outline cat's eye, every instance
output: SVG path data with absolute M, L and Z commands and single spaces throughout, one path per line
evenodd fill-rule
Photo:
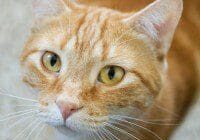
M 45 52 L 42 58 L 42 63 L 46 70 L 48 70 L 50 72 L 59 72 L 61 69 L 61 62 L 60 57 L 56 54 L 52 52 Z
M 122 81 L 123 78 L 125 74 L 125 70 L 122 68 L 118 66 L 107 66 L 105 67 L 101 70 L 99 75 L 98 77 L 98 81 L 99 81 L 107 85 L 115 85 Z

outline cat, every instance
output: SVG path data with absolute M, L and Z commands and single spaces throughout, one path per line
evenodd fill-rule
M 27 84 L 39 91 L 37 117 L 45 123 L 55 127 L 69 139 L 75 140 L 76 139 L 102 139 L 139 140 L 168 139 L 174 130 L 184 117 L 185 113 L 195 97 L 198 86 L 197 53 L 196 49 L 185 46 L 173 46 L 170 48 L 173 37 L 182 14 L 183 6 L 182 0 L 157 0 L 153 2 L 145 8 L 136 12 L 131 11 L 122 12 L 122 10 L 117 8 L 114 1 L 92 1 L 82 0 L 78 1 L 60 0 L 34 0 L 33 5 L 35 20 L 35 24 L 32 29 L 31 35 L 26 43 L 20 59 L 23 72 L 23 81 Z

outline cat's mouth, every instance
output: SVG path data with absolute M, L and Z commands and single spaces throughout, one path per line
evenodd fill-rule
M 80 135 L 81 134 L 85 134 L 89 133 L 88 134 L 96 131 L 97 130 L 93 128 L 98 128 L 99 126 L 97 125 L 92 127 L 92 125 L 90 124 L 85 124 L 85 126 L 83 122 L 83 125 L 81 122 L 75 121 L 73 121 L 77 123 L 67 123 L 66 121 L 65 125 L 62 125 L 55 128 L 57 128 L 59 132 L 62 132 L 60 133 L 70 136 L 68 135 L 75 136 L 78 134 Z M 90 129 L 91 126 L 93 129 Z
M 53 127 L 58 128 L 58 130 L 65 134 L 65 133 L 69 134 L 78 133 L 85 133 L 94 131 L 95 130 L 90 128 L 98 128 L 104 125 L 108 120 L 109 119 L 108 116 L 101 117 L 99 116 L 93 117 L 89 115 L 88 114 L 86 109 L 82 108 L 80 108 L 73 112 L 69 116 L 65 118 L 60 110 L 56 104 L 52 104 L 52 105 L 41 109 L 40 113 L 38 115 L 39 118 L 45 123 Z

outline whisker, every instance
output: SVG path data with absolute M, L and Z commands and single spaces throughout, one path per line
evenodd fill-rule
M 40 121 L 34 126 L 36 127 L 33 127 L 26 139 L 27 140 L 29 140 L 34 131 L 42 124 L 42 121 Z
M 128 135 L 129 136 L 137 140 L 141 140 L 140 139 L 131 134 L 130 133 L 123 130 L 119 128 L 108 123 L 105 123 L 107 126 L 115 130 L 119 130 L 118 131 Z
M 31 116 L 24 117 L 17 121 L 13 124 L 7 128 L 7 130 L 11 130 L 12 129 L 19 124 L 26 121 L 27 120 L 33 117 L 35 115 L 31 115 Z
M 128 121 L 120 119 L 117 120 L 120 121 L 125 122 L 138 127 L 143 129 L 150 133 L 158 139 L 160 140 L 164 140 L 162 138 L 152 131 L 144 127 L 134 123 L 132 123 Z
M 101 137 L 104 138 L 108 138 L 108 136 L 101 130 L 99 129 L 101 128 L 95 128 L 96 132 L 98 132 Z M 110 138 L 108 139 L 110 140 Z
M 95 132 L 95 133 L 100 140 L 102 139 L 101 135 L 97 132 Z
M 34 139 L 38 140 L 38 138 L 42 132 L 46 127 L 46 125 L 44 123 L 43 126 L 39 129 L 39 133 L 36 135 Z
M 0 95 L 7 97 L 13 98 L 21 100 L 33 102 L 38 103 L 38 101 L 31 99 L 29 99 L 17 96 L 9 94 L 0 93 Z M 0 90 L 0 92 L 1 92 L 1 91 Z
M 94 132 L 90 133 L 89 137 L 90 136 L 96 140 L 97 140 L 96 135 L 96 134 L 97 133 Z
M 29 112 L 28 112 L 21 114 L 9 117 L 2 120 L 0 120 L 0 122 L 2 122 L 12 119 L 26 115 L 31 113 L 35 113 L 39 111 L 31 111 Z
M 134 133 L 139 134 L 137 135 L 144 138 L 143 134 L 142 136 L 141 133 L 132 127 L 128 126 L 124 124 L 122 124 L 118 122 L 112 122 L 116 124 L 124 127 L 133 129 Z
M 2 117 L 4 118 L 1 119 L 8 117 L 22 113 L 29 112 L 29 111 L 33 111 L 35 109 L 29 109 L 27 110 L 19 111 L 17 112 L 8 114 Z
M 90 125 L 87 125 L 89 127 L 89 129 L 87 129 L 89 131 L 89 136 L 95 139 L 95 140 L 100 139 L 101 140 L 102 139 L 101 137 L 97 131 L 96 128 Z M 89 119 L 89 118 L 86 118 Z M 96 138 L 98 138 L 96 139 Z M 97 136 L 97 137 L 96 137 Z
M 95 139 L 93 140 L 97 140 L 95 134 L 97 134 L 93 131 L 93 127 L 89 125 L 88 124 L 89 129 L 89 133 L 87 134 L 89 137 Z
M 130 117 L 126 116 L 115 115 L 115 116 L 110 117 L 113 118 L 111 117 L 116 118 L 114 117 L 119 118 L 124 118 L 136 121 L 142 122 L 147 124 L 158 125 L 170 125 L 168 126 L 173 125 L 181 125 L 177 123 L 178 124 L 174 123 L 166 123 L 166 121 L 160 120 L 144 120 L 137 118 Z
M 161 106 L 157 104 L 155 104 L 155 108 L 156 106 L 157 108 L 166 112 L 173 115 L 175 117 L 179 117 L 176 113 L 172 112 Z
M 105 138 L 104 134 L 103 136 L 101 132 L 95 131 L 95 132 L 100 139 L 100 140 Z
M 103 132 L 107 133 L 109 135 L 115 140 L 116 139 L 117 140 L 121 140 L 118 138 L 112 133 L 108 130 L 105 129 L 107 128 L 102 128 L 103 130 Z
M 25 133 L 27 129 L 28 129 L 34 125 L 36 123 L 38 123 L 36 122 L 40 119 L 38 119 L 36 120 L 31 123 L 26 127 L 17 135 L 11 140 L 17 140 L 17 138 L 18 138 L 22 135 L 24 134 L 22 133 Z
M 39 105 L 17 105 L 14 107 L 38 107 L 39 109 Z

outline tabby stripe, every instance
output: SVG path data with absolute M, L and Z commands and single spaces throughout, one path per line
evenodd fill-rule
M 92 14 L 94 13 L 91 13 L 87 14 L 85 18 L 83 23 L 78 31 L 78 34 L 77 34 L 79 42 L 78 43 L 80 44 L 75 47 L 82 46 L 83 46 L 84 34 L 85 33 L 90 22 L 91 21 L 93 20 L 93 15 Z
M 103 46 L 103 54 L 101 60 L 101 61 L 105 61 L 107 58 L 109 54 L 110 48 L 111 47 L 106 46 L 108 45 L 104 43 Z
M 100 14 L 99 19 L 100 20 L 102 21 L 100 24 L 100 33 L 99 37 L 96 41 L 95 43 L 94 41 L 94 46 L 96 46 L 96 45 L 103 37 L 105 33 L 105 28 L 107 25 L 107 19 L 109 18 L 104 18 L 104 15 Z M 101 19 L 102 16 L 104 19 Z M 100 22 L 101 21 L 99 21 L 99 22 Z
M 152 94 L 156 95 L 156 92 L 149 81 L 142 76 L 142 74 L 135 70 L 130 71 L 136 75 L 136 76 L 140 78 L 141 82 L 144 84 L 147 89 L 149 89 L 149 90 Z
M 79 38 L 82 38 L 78 35 L 84 22 L 86 21 L 87 14 L 85 14 L 82 18 L 77 27 L 75 35 L 76 33 L 77 37 L 77 41 L 75 45 L 76 46 L 78 46 L 78 42 L 79 43 L 81 39 Z

